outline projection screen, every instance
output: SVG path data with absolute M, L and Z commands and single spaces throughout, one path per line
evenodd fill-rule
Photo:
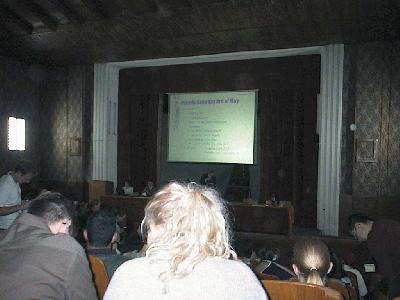
M 232 91 L 201 93 L 174 93 L 168 94 L 169 113 L 168 126 L 168 161 L 173 162 L 225 163 L 255 164 L 255 134 L 257 90 L 250 91 Z

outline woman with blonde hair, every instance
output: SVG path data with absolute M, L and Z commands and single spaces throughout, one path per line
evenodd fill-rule
M 296 242 L 294 247 L 293 266 L 294 273 L 297 275 L 299 281 L 302 282 L 320 285 L 325 285 L 326 275 L 331 271 L 332 267 L 332 263 L 330 260 L 330 254 L 327 246 L 322 242 L 316 239 L 306 239 Z
M 184 184 L 172 182 L 155 194 L 145 208 L 145 215 L 141 228 L 146 231 L 147 241 L 145 257 L 132 260 L 123 264 L 115 273 L 106 292 L 104 299 L 233 299 L 266 299 L 266 294 L 255 276 L 249 268 L 237 259 L 236 253 L 232 249 L 230 245 L 230 232 L 226 218 L 227 212 L 222 200 L 216 191 L 210 188 L 199 186 L 194 183 Z

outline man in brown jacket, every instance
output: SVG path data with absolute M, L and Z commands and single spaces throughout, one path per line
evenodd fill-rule
M 92 275 L 83 248 L 69 234 L 73 212 L 68 200 L 59 194 L 52 193 L 44 196 L 31 203 L 28 212 L 18 217 L 6 232 L 0 243 L 0 299 L 6 300 L 33 299 L 71 299 L 75 300 L 84 299 L 97 299 L 96 293 L 92 280 Z

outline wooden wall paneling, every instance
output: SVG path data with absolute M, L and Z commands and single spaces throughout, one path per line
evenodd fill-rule
M 389 100 L 388 125 L 387 159 L 386 161 L 387 167 L 386 183 L 388 196 L 400 195 L 400 117 L 400 55 L 399 57 L 400 49 L 400 41 L 392 44 L 390 55 L 390 67 L 388 71 L 390 74 L 390 81 L 388 81 Z
M 95 199 L 99 199 L 104 195 L 109 195 L 113 193 L 113 182 L 109 181 L 90 180 L 92 181 L 88 181 L 88 199 L 90 200 Z
M 354 90 L 355 102 L 355 121 L 357 126 L 354 139 L 355 151 L 352 172 L 352 211 L 363 212 L 377 219 L 384 218 L 399 219 L 400 213 L 400 205 L 398 199 L 400 195 L 400 164 L 398 158 L 400 154 L 400 107 L 399 103 L 400 87 L 400 76 L 397 70 L 400 66 L 400 60 L 397 54 L 400 48 L 398 43 L 369 43 L 350 47 L 350 53 L 358 53 L 352 56 L 352 62 L 354 71 L 352 85 L 349 90 Z M 342 212 L 341 219 L 346 216 Z
M 383 46 L 378 44 L 367 44 L 358 47 L 357 66 L 357 81 L 354 83 L 356 87 L 355 120 L 357 128 L 355 132 L 355 140 L 378 140 L 378 144 L 376 148 L 378 159 L 374 162 L 355 161 L 353 164 L 353 195 L 362 196 L 376 197 L 380 195 L 382 183 L 382 160 L 385 156 L 385 132 L 383 129 L 385 126 L 385 119 L 384 108 L 387 98 L 383 96 L 384 85 L 383 80 L 386 71 L 383 57 L 385 51 Z M 363 143 L 367 146 L 369 144 Z

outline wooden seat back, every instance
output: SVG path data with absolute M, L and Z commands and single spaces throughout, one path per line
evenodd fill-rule
M 353 273 L 348 271 L 344 271 L 345 275 L 350 278 L 352 286 L 352 289 L 349 289 L 350 297 L 350 299 L 359 299 L 359 294 L 358 283 L 356 275 Z
M 280 280 L 278 276 L 270 274 L 264 274 L 260 272 L 255 272 L 256 276 L 260 279 L 258 280 Z
M 358 298 L 355 293 L 354 288 L 355 287 L 347 286 L 339 280 L 335 279 L 328 278 L 326 281 L 326 286 L 335 290 L 339 292 L 345 300 L 357 300 Z M 354 293 L 350 293 L 352 289 Z
M 94 281 L 96 289 L 99 299 L 103 299 L 103 297 L 108 286 L 110 280 L 107 271 L 106 267 L 103 261 L 97 257 L 92 255 L 88 255 L 88 258 L 92 272 L 94 277 Z
M 261 282 L 266 289 L 268 294 L 272 300 L 325 300 L 344 300 L 340 293 L 332 289 L 327 287 L 310 284 L 301 283 L 297 282 L 286 281 L 270 280 L 262 280 Z

